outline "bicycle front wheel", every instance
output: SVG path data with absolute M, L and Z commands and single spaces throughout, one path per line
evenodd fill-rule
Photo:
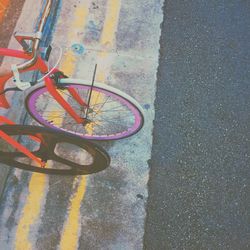
M 83 124 L 77 124 L 73 118 L 64 110 L 50 94 L 45 86 L 35 88 L 27 95 L 26 102 L 26 107 L 30 115 L 38 122 L 45 126 L 66 131 L 79 136 L 83 138 L 97 140 L 114 140 L 128 137 L 138 132 L 143 125 L 143 118 L 142 111 L 131 97 L 116 89 L 102 84 L 96 84 L 92 88 L 90 84 L 65 83 L 62 88 L 58 90 L 61 94 L 73 108 L 76 113 L 82 118 L 86 118 L 86 111 L 87 113 L 87 121 Z M 73 88 L 86 103 L 91 93 L 91 98 L 88 108 L 82 106 L 71 96 L 67 90 L 69 88 Z
M 68 133 L 62 132 L 52 129 L 42 127 L 25 125 L 1 125 L 0 130 L 12 137 L 14 139 L 19 141 L 19 143 L 29 150 L 32 154 L 39 158 L 45 163 L 46 163 L 44 167 L 38 166 L 39 164 L 31 160 L 31 159 L 21 152 L 15 152 L 14 148 L 0 138 L 0 163 L 30 171 L 48 174 L 69 175 L 85 175 L 95 173 L 103 170 L 109 166 L 110 162 L 110 157 L 102 148 L 92 143 L 77 136 L 72 135 Z

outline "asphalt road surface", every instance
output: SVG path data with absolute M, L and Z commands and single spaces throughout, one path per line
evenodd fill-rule
M 85 0 L 71 0 L 69 1 L 53 1 L 56 10 L 50 18 L 54 21 L 54 28 L 45 29 L 50 33 L 53 46 L 50 65 L 54 67 L 53 58 L 57 61 L 61 58 L 59 67 L 66 75 L 91 81 L 95 64 L 98 64 L 95 81 L 104 82 L 117 88 L 134 97 L 143 106 L 145 117 L 145 125 L 139 133 L 130 138 L 118 141 L 98 143 L 107 150 L 112 160 L 110 167 L 103 171 L 94 175 L 73 177 L 67 176 L 51 176 L 28 172 L 13 168 L 7 179 L 0 205 L 0 249 L 34 249 L 48 250 L 61 249 L 69 250 L 82 249 L 143 249 L 144 222 L 146 214 L 147 188 L 149 173 L 148 160 L 151 156 L 152 134 L 154 111 L 154 101 L 156 85 L 156 74 L 158 65 L 159 39 L 161 31 L 160 26 L 163 17 L 162 10 L 163 0 L 142 0 L 138 1 L 106 0 L 99 1 Z M 15 30 L 31 31 L 35 28 L 42 10 L 42 5 L 45 1 L 26 0 Z M 9 98 L 13 104 L 8 117 L 18 123 L 20 110 L 23 105 L 23 100 L 18 101 L 14 98 Z M 24 123 L 31 124 L 37 124 L 27 116 Z M 68 151 L 69 156 L 74 156 L 75 151 Z M 15 49 L 14 42 L 8 46 Z M 32 28 L 26 25 L 32 23 Z M 1 166 L 2 170 L 7 167 Z M 5 57 L 3 62 L 7 63 Z
M 156 117 L 154 125 L 152 158 L 150 162 L 151 168 L 149 186 L 149 196 L 144 243 L 145 249 L 250 249 L 250 188 L 249 184 L 250 170 L 250 63 L 250 1 L 215 0 L 187 1 L 174 1 L 166 0 L 164 8 L 164 21 L 162 26 L 160 66 L 158 72 L 156 107 Z

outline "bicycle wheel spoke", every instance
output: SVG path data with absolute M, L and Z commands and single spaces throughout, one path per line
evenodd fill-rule
M 102 123 L 105 122 L 106 123 L 110 123 L 120 125 L 124 124 L 125 123 L 120 123 L 113 120 L 98 120 L 94 122 L 96 123 L 100 123 L 98 122 Z
M 79 125 L 77 124 L 73 121 L 72 122 L 60 123 L 62 122 L 57 123 L 53 123 L 53 125 L 63 126 L 68 125 Z
M 102 113 L 113 112 L 117 112 L 119 114 L 121 112 L 130 112 L 127 110 L 117 109 L 113 110 L 114 109 L 111 110 L 107 110 L 101 111 Z
M 55 112 L 60 113 L 65 113 L 64 109 L 63 111 L 55 110 L 46 110 L 41 112 L 46 113 L 51 113 Z
M 72 96 L 72 95 L 69 94 L 64 92 L 65 91 L 59 90 L 59 92 L 63 95 L 65 95 L 73 100 L 74 100 Z
M 97 113 L 98 113 L 108 100 L 110 97 L 109 95 L 108 98 L 106 100 L 98 110 Z
M 106 128 L 107 127 L 102 124 L 99 124 L 98 121 L 93 123 L 97 126 Z M 119 130 L 115 132 L 117 133 L 121 131 L 119 131 Z M 107 129 L 111 129 L 109 126 Z M 117 124 L 115 125 L 117 126 Z M 120 124 L 119 123 L 119 125 L 120 125 Z M 124 127 L 125 127 L 125 126 L 124 125 Z M 118 127 L 116 127 L 116 128 L 117 128 Z
M 106 104 L 113 103 L 117 103 L 117 101 L 113 100 L 108 101 L 110 102 L 106 102 Z M 104 104 L 101 102 L 99 103 L 93 104 L 90 106 L 96 106 Z

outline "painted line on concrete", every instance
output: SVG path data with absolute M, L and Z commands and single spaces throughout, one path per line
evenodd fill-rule
M 0 23 L 1 23 L 9 6 L 10 2 L 10 0 L 0 0 Z
M 48 176 L 34 173 L 36 174 L 32 174 L 29 186 L 29 194 L 25 205 L 22 212 L 22 216 L 19 221 L 16 233 L 15 248 L 18 250 L 28 249 L 33 249 L 32 242 L 30 242 L 29 237 L 31 227 L 35 222 L 38 218 L 41 212 L 41 205 L 46 192 L 47 180 Z M 70 230 L 66 228 L 62 238 L 63 242 L 65 243 L 64 236 L 67 243 L 68 234 L 74 233 L 79 229 L 78 221 L 74 220 L 81 202 L 85 193 L 86 179 L 85 177 L 82 177 L 80 188 L 81 192 L 77 192 L 75 196 L 71 201 L 72 205 L 72 211 L 69 215 L 69 221 L 72 223 L 69 223 Z M 77 17 L 71 25 L 75 28 L 79 28 L 83 26 L 83 21 L 87 21 L 86 20 L 88 13 L 88 9 L 85 3 L 82 7 L 77 9 L 75 15 Z M 66 71 L 68 75 L 69 74 L 73 74 L 75 67 L 75 61 L 73 53 L 69 52 L 64 58 L 64 60 L 62 63 L 62 69 Z M 78 242 L 77 239 L 74 241 L 71 236 L 69 243 L 73 246 L 75 245 L 71 242 Z M 72 39 L 72 32 L 69 33 L 69 38 Z M 71 249 L 66 247 L 65 249 Z M 64 245 L 67 246 L 67 244 Z
M 82 176 L 74 179 L 74 185 L 78 185 L 76 192 L 71 196 L 69 210 L 66 223 L 64 225 L 63 233 L 61 239 L 59 249 L 64 250 L 73 250 L 78 249 L 78 241 L 81 229 L 80 218 L 80 207 L 86 191 L 86 177 Z
M 48 192 L 48 176 L 44 174 L 33 173 L 30 180 L 29 187 L 29 193 L 24 207 L 22 213 L 17 229 L 16 233 L 15 248 L 17 250 L 21 250 L 26 249 L 24 250 L 35 249 L 32 243 L 29 239 L 30 234 L 32 230 L 31 229 L 32 225 L 36 222 L 41 214 L 43 202 Z M 54 120 L 62 123 L 62 118 L 55 118 L 54 116 L 55 112 L 51 112 L 48 118 L 50 120 Z M 50 169 L 53 165 L 53 162 L 48 162 L 45 167 Z M 51 105 L 47 105 L 47 110 L 51 109 Z M 55 109 L 55 107 L 52 108 Z
M 87 23 L 88 14 L 89 12 L 90 0 L 89 0 L 78 6 L 74 14 L 75 18 L 73 21 L 71 25 L 72 28 L 73 29 L 69 30 L 68 36 L 68 40 L 76 41 L 79 40 L 79 35 L 78 37 L 75 31 L 75 30 L 79 30 L 83 31 L 84 30 Z M 75 55 L 72 50 L 65 52 L 64 59 L 60 65 L 60 68 L 63 70 L 66 75 L 72 76 L 75 70 L 76 64 L 76 59 Z
M 97 61 L 98 66 L 97 81 L 100 82 L 105 82 L 107 76 L 110 71 L 110 67 L 112 63 L 112 59 L 113 55 L 108 52 L 111 51 L 115 45 L 115 36 L 118 24 L 120 12 L 121 5 L 121 1 L 119 0 L 109 0 L 108 3 L 107 7 L 107 11 L 103 29 L 100 41 L 101 47 L 104 49 L 98 53 L 98 57 Z
M 26 202 L 22 212 L 22 216 L 19 222 L 18 223 L 16 234 L 15 245 L 15 249 L 18 250 L 29 250 L 33 249 L 32 244 L 29 239 L 29 235 L 31 226 L 38 218 L 40 214 L 41 206 L 42 201 L 45 195 L 45 188 L 47 184 L 48 179 L 46 175 L 34 173 L 31 178 L 29 185 L 29 194 Z
M 59 249 L 66 250 L 73 250 L 77 249 L 78 244 L 78 240 L 81 228 L 80 219 L 80 207 L 86 191 L 86 183 L 87 181 L 85 176 L 81 176 L 75 179 L 74 184 L 79 183 L 76 191 L 71 196 L 66 220 L 64 223 L 63 230 L 60 241 L 59 245 Z M 89 12 L 90 0 L 80 5 L 76 10 L 74 14 L 75 19 L 74 19 L 70 27 L 74 27 L 70 31 L 68 35 L 68 40 L 78 41 L 79 39 L 75 30 L 79 30 L 83 31 L 86 26 Z M 76 59 L 73 51 L 67 51 L 61 64 L 62 71 L 69 75 L 73 75 L 76 67 Z
M 121 4 L 121 0 L 109 0 L 107 4 L 105 19 L 103 29 L 101 35 L 100 42 L 100 46 L 104 50 L 97 52 L 97 65 L 98 65 L 97 69 L 96 80 L 99 82 L 106 82 L 107 78 L 109 74 L 111 65 L 112 65 L 113 61 L 114 54 L 109 52 L 114 49 L 115 45 L 115 36 L 117 29 L 119 19 Z M 103 98 L 96 92 L 92 92 L 92 102 L 95 103 L 99 102 L 100 103 L 104 102 Z M 90 123 L 88 129 L 89 127 L 89 133 L 93 132 L 95 124 Z
M 48 177 L 44 174 L 33 173 L 30 180 L 29 185 L 29 193 L 19 221 L 18 224 L 15 237 L 15 249 L 20 250 L 27 249 L 25 250 L 34 249 L 32 243 L 29 238 L 31 231 L 32 226 L 39 218 L 41 216 L 42 204 L 48 192 Z M 46 167 L 50 168 L 51 164 L 50 162 Z M 51 26 L 51 23 L 47 23 L 48 26 Z
M 43 202 L 48 192 L 48 176 L 44 174 L 33 173 L 30 180 L 29 187 L 29 193 L 25 205 L 23 209 L 21 218 L 18 224 L 16 233 L 15 250 L 21 250 L 26 249 L 24 250 L 35 249 L 32 243 L 29 239 L 30 234 L 32 230 L 31 229 L 32 225 L 36 222 L 41 214 Z M 51 112 L 49 118 L 47 119 L 62 123 L 62 118 L 57 117 L 56 119 L 54 116 L 55 112 Z M 52 162 L 48 162 L 45 167 L 48 168 L 52 168 L 53 164 Z M 51 105 L 47 105 L 47 110 L 51 109 Z M 53 109 L 57 109 L 54 106 Z
M 86 181 L 87 183 L 86 177 L 80 177 L 79 180 L 79 184 L 75 194 L 72 194 L 71 203 L 69 207 L 69 211 L 66 224 L 65 222 L 63 233 L 60 244 L 60 250 L 71 250 L 77 249 L 78 245 L 81 228 L 80 219 L 80 209 L 83 198 L 84 200 L 84 195 L 86 191 Z M 105 19 L 100 42 L 102 45 L 106 45 L 113 46 L 119 18 L 120 9 L 121 3 L 120 5 L 120 0 L 109 0 L 106 10 L 106 17 Z M 108 73 L 107 68 L 101 69 L 97 75 L 98 81 L 104 81 Z M 102 59 L 106 58 L 107 52 L 104 51 L 99 54 L 98 57 L 102 57 Z M 94 100 L 96 98 L 93 96 Z M 72 35 L 70 38 L 72 39 Z
M 1 249 L 31 249 L 31 244 L 29 240 L 29 232 L 30 230 L 28 221 L 36 220 L 39 216 L 39 204 L 43 198 L 41 195 L 43 188 L 43 183 L 39 179 L 38 173 L 36 177 L 29 184 L 29 190 L 35 190 L 26 201 L 27 203 L 26 208 L 22 210 L 21 216 L 23 215 L 27 216 L 19 219 L 19 221 L 11 230 L 6 228 L 7 232 L 12 235 L 12 231 L 14 240 L 10 237 L 12 239 L 11 242 L 7 236 L 2 243 L 1 240 Z M 21 13 L 17 20 L 13 20 L 16 26 L 12 26 L 17 30 L 32 30 L 36 17 L 40 10 L 40 4 L 38 0 L 37 4 L 37 8 L 34 9 L 34 5 L 30 4 L 34 0 L 26 0 L 22 7 L 22 11 L 20 13 L 18 9 L 18 14 Z M 20 121 L 21 115 L 20 108 L 13 109 L 9 112 L 1 110 L 2 115 L 6 115 L 8 112 L 8 117 L 16 122 Z M 8 10 L 12 11 L 12 9 L 9 9 L 13 1 L 5 0 L 0 0 L 0 15 L 3 19 Z M 17 45 L 14 37 L 12 36 L 8 45 L 9 48 L 13 48 L 20 49 Z M 3 61 L 6 65 L 13 64 L 14 60 L 10 57 L 5 57 Z M 12 93 L 7 96 L 12 102 L 12 106 L 14 107 L 16 103 L 14 102 L 12 97 L 13 93 Z M 7 173 L 3 176 L 0 177 L 3 184 L 7 178 Z M 12 212 L 13 206 L 4 208 Z M 32 12 L 28 10 L 30 10 L 31 5 L 33 9 Z M 21 170 L 16 169 L 15 172 L 16 173 Z M 31 213 L 31 206 L 34 212 Z M 29 18 L 27 18 L 27 13 L 29 14 Z M 19 97 L 14 100 L 19 100 Z M 6 248 L 2 245 L 7 246 Z M 8 23 L 8 20 L 5 21 Z
M 33 174 L 30 181 L 29 188 L 30 192 L 25 206 L 23 209 L 22 216 L 19 222 L 16 234 L 16 249 L 32 249 L 32 244 L 29 240 L 29 235 L 31 226 L 37 219 L 40 214 L 41 208 L 41 204 L 45 194 L 46 182 L 46 176 L 39 174 Z M 75 186 L 78 182 L 78 188 L 71 198 L 66 222 L 65 222 L 60 244 L 60 249 L 77 249 L 79 235 L 81 227 L 79 223 L 80 219 L 80 208 L 86 189 L 86 176 L 82 176 L 75 179 Z M 120 7 L 120 1 L 109 0 L 104 26 L 100 42 L 102 46 L 106 47 L 107 51 L 103 51 L 98 54 L 98 62 L 102 62 L 101 64 L 105 65 L 105 70 L 102 66 L 97 75 L 98 81 L 104 81 L 106 78 L 109 71 L 107 71 L 107 65 L 112 65 L 107 62 L 108 51 L 113 47 L 119 17 Z M 72 23 L 72 27 L 83 29 L 86 25 L 88 14 L 88 7 L 86 3 L 78 7 L 75 14 L 76 18 Z M 76 61 L 75 56 L 72 51 L 68 51 L 66 54 L 62 63 L 62 69 L 66 74 L 71 75 L 74 73 Z M 74 40 L 79 39 L 72 30 L 69 34 L 69 39 Z

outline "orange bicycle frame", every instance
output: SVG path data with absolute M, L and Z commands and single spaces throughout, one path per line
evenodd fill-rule
M 57 89 L 53 79 L 52 79 L 48 76 L 46 77 L 45 78 L 45 84 L 49 92 L 54 98 L 77 123 L 80 124 L 84 122 L 84 118 L 80 117 L 74 110 L 71 106 L 62 96 Z M 31 58 L 29 54 L 22 51 L 2 48 L 0 48 L 0 55 L 25 59 L 27 60 Z M 44 61 L 39 56 L 35 64 L 29 68 L 26 69 L 21 71 L 22 72 L 37 70 L 41 72 L 42 74 L 46 74 L 48 70 L 48 68 Z M 4 91 L 5 86 L 8 80 L 12 77 L 14 73 L 10 72 L 5 75 L 1 76 L 0 77 L 0 92 Z M 73 88 L 69 88 L 68 91 L 72 96 L 79 104 L 83 106 L 87 106 L 87 105 Z M 6 109 L 10 107 L 10 106 L 4 94 L 0 95 L 0 107 L 6 108 Z M 54 69 L 51 73 L 51 74 L 55 73 L 59 71 L 58 69 Z

